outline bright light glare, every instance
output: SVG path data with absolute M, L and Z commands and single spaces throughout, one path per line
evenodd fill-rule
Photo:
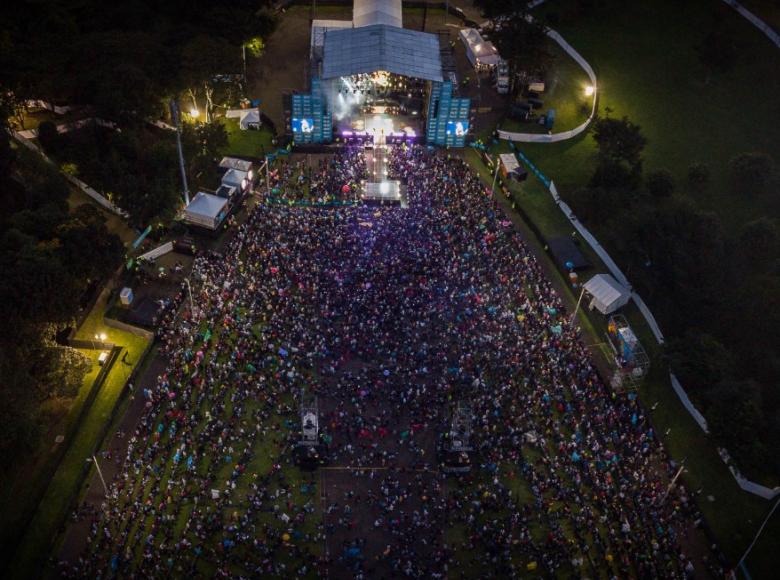
M 594 87 L 589 85 L 585 89 L 585 95 L 589 97 L 593 95 L 595 91 L 595 89 Z
M 193 107 L 194 108 L 191 108 L 189 112 L 192 117 L 198 117 L 199 115 L 200 114 L 198 109 Z

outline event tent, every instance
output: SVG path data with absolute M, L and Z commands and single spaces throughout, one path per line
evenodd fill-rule
M 595 308 L 603 314 L 610 314 L 626 304 L 630 298 L 630 292 L 616 281 L 610 274 L 597 274 L 590 279 L 583 287 L 586 292 L 592 296 L 590 304 L 591 309 Z
M 216 230 L 227 215 L 228 205 L 228 200 L 218 196 L 202 192 L 198 192 L 184 211 L 184 221 L 190 224 L 206 228 L 212 230 Z
M 247 109 L 242 114 L 239 121 L 239 125 L 241 130 L 255 129 L 260 127 L 262 123 L 260 117 L 260 112 L 256 109 Z

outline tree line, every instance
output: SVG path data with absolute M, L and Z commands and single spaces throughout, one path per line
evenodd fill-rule
M 85 130 L 81 136 L 58 136 L 53 126 L 41 126 L 40 142 L 56 161 L 60 155 L 69 171 L 80 172 L 106 184 L 104 188 L 131 212 L 131 224 L 143 227 L 154 218 L 169 215 L 177 197 L 175 148 L 171 137 L 152 144 L 144 131 L 146 121 L 163 117 L 171 97 L 186 95 L 185 110 L 198 107 L 210 121 L 224 75 L 241 75 L 245 48 L 250 56 L 262 49 L 262 40 L 274 26 L 269 0 L 218 0 L 102 2 L 95 0 L 36 2 L 29 0 L 6 5 L 0 24 L 0 272 L 0 317 L 5 323 L 0 338 L 0 464 L 7 465 L 36 444 L 45 426 L 44 403 L 60 397 L 73 398 L 89 363 L 75 351 L 55 344 L 56 333 L 72 324 L 92 293 L 122 264 L 124 251 L 121 241 L 108 230 L 101 213 L 89 204 L 69 210 L 69 186 L 56 169 L 12 141 L 10 121 L 23 121 L 26 100 L 33 99 L 85 109 L 90 115 L 116 122 L 123 131 L 108 134 Z M 211 123 L 184 129 L 184 144 L 191 175 L 201 174 L 228 140 L 223 126 Z M 79 158 L 67 159 L 87 132 L 92 147 L 81 150 Z

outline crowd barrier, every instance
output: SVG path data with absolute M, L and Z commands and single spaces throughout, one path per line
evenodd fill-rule
M 769 25 L 741 4 L 735 0 L 722 0 L 727 4 L 733 8 L 753 25 L 761 31 L 767 38 L 780 49 L 780 34 Z
M 286 205 L 294 207 L 348 207 L 358 205 L 358 202 L 354 201 L 342 201 L 320 202 L 304 200 L 294 201 L 296 200 L 288 200 L 269 196 L 265 199 L 267 203 L 277 205 Z
M 498 130 L 499 137 L 503 139 L 516 142 L 539 143 L 549 143 L 562 141 L 570 139 L 580 134 L 586 130 L 595 116 L 596 112 L 598 89 L 597 78 L 591 66 L 559 33 L 551 29 L 547 31 L 547 36 L 557 43 L 587 74 L 594 89 L 591 112 L 589 116 L 582 124 L 571 130 L 563 132 L 547 134 L 525 133 L 520 133 Z M 534 6 L 541 4 L 543 2 L 535 2 Z M 533 19 L 529 14 L 526 19 Z

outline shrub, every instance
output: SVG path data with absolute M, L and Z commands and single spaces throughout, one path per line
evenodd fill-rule
M 772 174 L 773 166 L 773 162 L 770 156 L 764 153 L 757 152 L 739 154 L 730 161 L 729 168 L 731 173 L 732 183 L 735 191 L 743 192 L 747 194 L 764 193 L 768 187 Z
M 687 176 L 688 184 L 695 189 L 700 190 L 709 182 L 710 176 L 709 168 L 706 164 L 700 163 L 695 163 L 689 166 Z
M 675 187 L 674 179 L 670 171 L 663 169 L 659 169 L 648 174 L 646 178 L 646 185 L 649 192 L 653 197 L 660 198 L 670 197 L 674 191 Z
M 38 140 L 46 153 L 54 153 L 60 148 L 61 140 L 56 125 L 51 121 L 43 121 L 38 128 Z

